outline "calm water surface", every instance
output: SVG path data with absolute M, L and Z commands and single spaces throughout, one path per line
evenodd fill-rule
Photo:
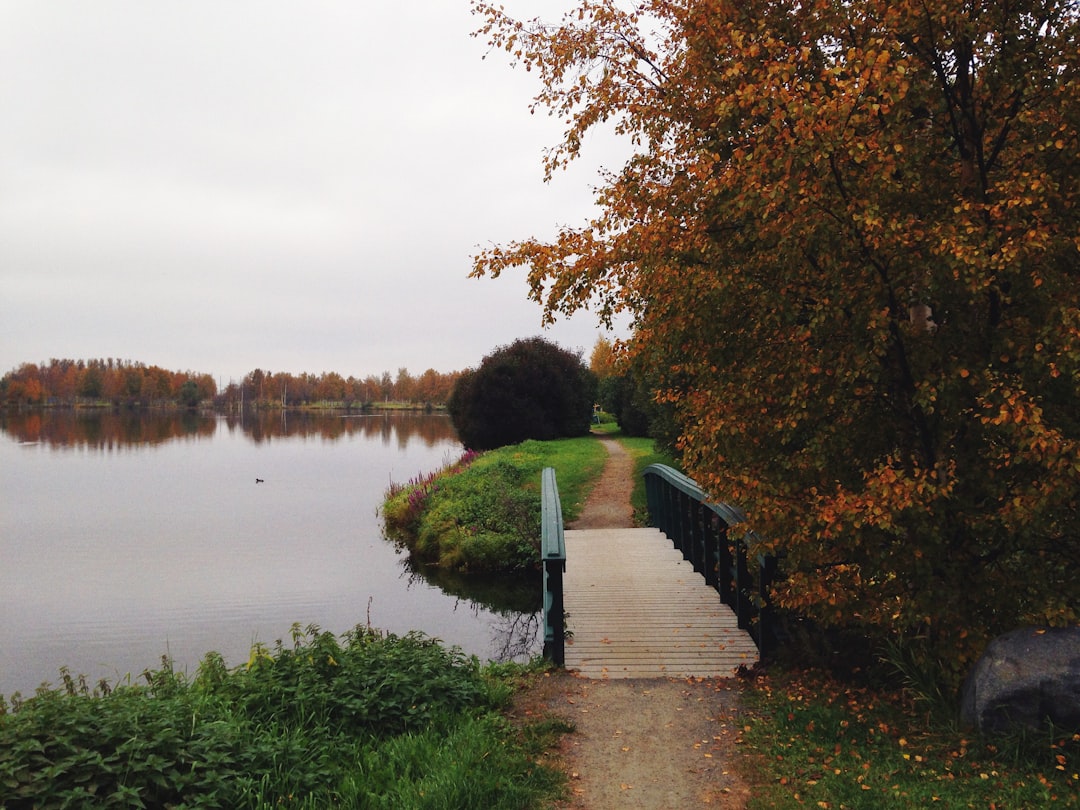
M 230 665 L 245 662 L 252 643 L 287 638 L 293 622 L 341 633 L 361 623 L 397 633 L 419 630 L 488 660 L 521 657 L 538 652 L 538 584 L 418 574 L 383 536 L 377 511 L 389 481 L 403 482 L 457 458 L 462 449 L 446 416 L 410 414 L 309 416 L 276 414 L 243 420 L 189 415 L 46 414 L 0 416 L 0 694 L 31 693 L 41 681 L 59 682 L 59 667 L 112 682 L 159 664 L 163 653 L 191 673 L 207 650 L 221 651 Z

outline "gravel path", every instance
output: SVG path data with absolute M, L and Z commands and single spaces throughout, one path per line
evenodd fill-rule
M 700 807 L 744 808 L 749 789 L 732 764 L 737 758 L 736 741 L 740 730 L 737 681 L 733 679 L 662 679 L 590 680 L 559 670 L 548 674 L 523 696 L 517 711 L 525 715 L 557 716 L 573 724 L 576 731 L 563 737 L 559 757 L 570 778 L 571 800 L 558 805 L 569 810 L 599 810 L 640 808 L 650 810 L 676 810 Z M 615 439 L 603 438 L 610 455 L 603 474 L 571 529 L 632 527 L 630 497 L 634 461 Z

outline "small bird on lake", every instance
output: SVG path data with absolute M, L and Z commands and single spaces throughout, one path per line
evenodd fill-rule
M 255 481 L 258 485 L 258 483 L 263 483 L 265 479 L 257 478 L 256 477 Z

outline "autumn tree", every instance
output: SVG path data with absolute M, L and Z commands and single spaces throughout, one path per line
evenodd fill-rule
M 188 400 L 181 393 L 182 386 L 189 380 L 195 385 L 199 401 L 212 399 L 217 391 L 211 375 L 172 371 L 127 360 L 74 360 L 52 358 L 47 365 L 25 364 L 0 378 L 0 383 L 8 401 L 30 404 L 75 405 L 80 396 L 90 400 L 108 400 L 115 404 L 135 405 L 168 404 Z
M 314 396 L 317 400 L 331 402 L 344 401 L 346 397 L 346 383 L 339 373 L 332 372 L 322 374 L 314 384 Z
M 565 136 L 544 159 L 548 176 L 578 156 L 588 130 L 605 123 L 636 147 L 623 166 L 603 177 L 595 220 L 561 230 L 552 241 L 525 238 L 485 251 L 475 258 L 475 275 L 497 276 L 509 267 L 526 267 L 532 295 L 551 318 L 591 306 L 605 319 L 627 310 L 637 326 L 629 349 L 656 374 L 656 398 L 674 405 L 686 468 L 713 496 L 745 507 L 763 552 L 785 550 L 785 578 L 774 594 L 780 605 L 826 623 L 856 625 L 873 633 L 923 638 L 955 675 L 990 635 L 1025 622 L 1062 624 L 1080 621 L 1080 407 L 1080 192 L 1078 7 L 1064 0 L 982 3 L 971 0 L 655 0 L 623 6 L 613 0 L 584 0 L 559 23 L 515 20 L 495 4 L 473 2 L 482 37 L 539 77 L 536 105 L 567 121 Z
M 589 368 L 600 381 L 618 374 L 616 350 L 611 341 L 605 337 L 599 337 L 596 342 L 590 355 Z
M 42 380 L 41 370 L 36 364 L 24 363 L 17 369 L 3 377 L 2 386 L 5 401 L 21 405 L 26 404 L 39 405 L 47 395 L 46 388 Z
M 393 398 L 398 401 L 405 402 L 409 402 L 414 401 L 416 394 L 416 382 L 414 378 L 407 368 L 402 367 L 398 369 L 393 386 Z

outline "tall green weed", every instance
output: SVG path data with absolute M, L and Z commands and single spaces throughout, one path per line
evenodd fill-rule
M 84 683 L 69 678 L 62 689 L 41 689 L 29 700 L 12 699 L 12 708 L 0 715 L 0 807 L 4 810 L 62 807 L 88 808 L 412 807 L 456 805 L 432 803 L 424 796 L 480 797 L 479 807 L 538 807 L 559 793 L 559 775 L 535 766 L 535 756 L 521 740 L 509 735 L 498 710 L 511 692 L 472 658 L 415 633 L 399 637 L 360 627 L 338 638 L 315 627 L 293 627 L 290 643 L 254 647 L 247 664 L 229 670 L 216 652 L 207 655 L 193 678 L 174 671 L 167 660 L 160 669 L 143 673 L 145 682 L 91 691 Z

